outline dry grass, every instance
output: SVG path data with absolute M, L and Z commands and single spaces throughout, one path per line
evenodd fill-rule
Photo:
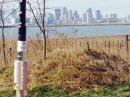
M 89 88 L 98 88 L 99 86 L 110 85 L 114 83 L 115 82 L 124 82 L 129 84 L 129 69 L 130 69 L 128 64 L 125 60 L 126 56 L 124 43 L 124 39 L 123 35 L 118 37 L 110 37 L 88 38 L 65 38 L 65 37 L 58 39 L 52 39 L 48 40 L 48 44 L 47 51 L 48 53 L 46 62 L 42 62 L 42 48 L 43 43 L 42 40 L 38 41 L 39 40 L 32 40 L 28 41 L 28 44 L 26 56 L 28 60 L 30 69 L 30 73 L 29 88 L 31 89 L 36 86 L 47 86 L 51 88 L 61 89 L 64 90 L 72 92 L 70 91 L 81 91 L 85 90 Z M 15 40 L 9 41 L 7 39 L 6 44 L 6 53 L 8 62 L 8 66 L 4 66 L 4 65 L 3 61 L 0 61 L 1 66 L 0 71 L 1 76 L 0 79 L 0 86 L 1 90 L 4 90 L 9 88 L 12 89 L 13 85 L 13 62 L 15 58 L 16 54 L 16 42 Z M 0 47 L 1 59 L 3 60 L 2 48 L 1 44 Z M 106 42 L 107 45 L 111 41 L 111 46 L 109 49 L 108 45 L 105 46 L 104 42 Z M 8 47 L 12 47 L 12 51 L 8 53 Z M 114 46 L 118 43 L 118 42 L 118 40 L 121 45 Z M 91 49 L 88 49 L 88 43 L 89 44 L 89 48 Z
M 77 49 L 57 49 L 53 51 L 49 54 L 48 59 L 43 65 L 39 66 L 38 64 L 35 64 L 31 67 L 33 67 L 31 70 L 31 82 L 33 87 L 34 83 L 37 85 L 47 86 L 52 88 L 55 89 L 60 89 L 71 92 L 78 91 L 83 91 L 87 89 L 94 88 L 96 88 L 100 86 L 110 85 L 114 83 L 115 82 L 120 83 L 124 82 L 129 84 L 129 71 L 130 69 L 128 65 L 121 57 L 109 54 L 107 54 L 104 52 L 92 50 L 87 50 L 81 48 Z

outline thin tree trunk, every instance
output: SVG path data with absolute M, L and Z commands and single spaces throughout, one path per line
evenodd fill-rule
M 45 0 L 43 0 L 43 7 L 44 5 L 43 14 L 43 19 L 42 24 L 43 30 L 44 42 L 44 51 L 42 52 L 44 52 L 43 56 L 46 61 L 47 46 L 47 41 L 46 36 L 45 23 L 45 18 L 46 8 L 45 10 L 46 6 L 45 8 L 46 3 Z
M 2 3 L 1 6 L 1 15 L 2 27 L 2 40 L 3 50 L 4 60 L 4 64 L 7 65 L 6 59 L 5 46 L 5 40 L 4 29 L 4 25 L 3 12 Z

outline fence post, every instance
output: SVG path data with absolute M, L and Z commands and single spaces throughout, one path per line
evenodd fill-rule
M 121 55 L 120 54 L 120 44 L 119 39 L 116 44 L 117 44 L 117 54 Z
M 125 44 L 126 56 L 128 62 L 129 60 L 129 45 L 128 40 L 129 42 L 129 36 L 127 35 L 125 35 Z
M 89 42 L 87 42 L 87 49 L 90 50 Z
M 58 46 L 58 39 L 57 38 L 55 39 L 56 49 Z
M 104 51 L 106 51 L 106 41 L 104 41 Z
M 80 41 L 80 47 L 82 47 L 82 43 Z
M 111 48 L 111 42 L 109 40 L 108 44 L 108 48 L 110 54 Z

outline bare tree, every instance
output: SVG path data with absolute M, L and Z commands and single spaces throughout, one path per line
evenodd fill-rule
M 0 14 L 2 26 L 2 40 L 3 50 L 4 60 L 4 64 L 7 65 L 6 55 L 5 48 L 5 41 L 4 28 L 5 27 L 3 14 L 3 4 L 4 0 L 1 4 L 1 13 Z
M 42 19 L 41 18 L 42 22 L 42 27 L 41 27 L 39 22 L 38 21 L 36 16 L 34 12 L 30 2 L 28 1 L 29 6 L 32 12 L 37 24 L 41 31 L 43 35 L 43 40 L 44 38 L 43 45 L 44 45 L 43 48 L 44 46 L 43 51 L 42 60 L 46 60 L 47 52 L 47 39 L 46 34 L 45 23 L 46 9 L 46 2 L 47 1 L 43 0 L 43 16 L 42 14 L 39 2 L 37 1 L 38 8 Z
M 43 0 L 43 8 L 44 6 L 43 11 L 43 17 L 42 21 L 43 19 L 42 24 L 43 30 L 44 42 L 44 59 L 46 60 L 47 47 L 47 42 L 46 33 L 45 24 L 45 20 L 46 8 L 46 2 L 47 1 Z

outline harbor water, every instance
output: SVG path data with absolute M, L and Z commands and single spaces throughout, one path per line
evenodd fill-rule
M 69 37 L 90 37 L 105 36 L 123 35 L 130 34 L 130 25 L 112 25 L 104 26 L 106 25 L 102 26 L 104 25 L 100 26 L 67 26 L 51 27 L 46 27 L 46 32 L 48 37 L 64 36 Z M 18 32 L 18 27 L 14 27 L 10 28 L 5 28 L 4 32 L 5 34 L 5 38 L 13 38 L 11 39 L 17 38 Z M 27 37 L 30 38 L 36 38 L 36 33 L 37 35 L 41 33 L 39 28 L 37 27 L 27 27 Z M 0 33 L 2 32 L 2 28 L 0 28 Z M 0 39 L 2 36 L 3 35 L 0 35 Z

